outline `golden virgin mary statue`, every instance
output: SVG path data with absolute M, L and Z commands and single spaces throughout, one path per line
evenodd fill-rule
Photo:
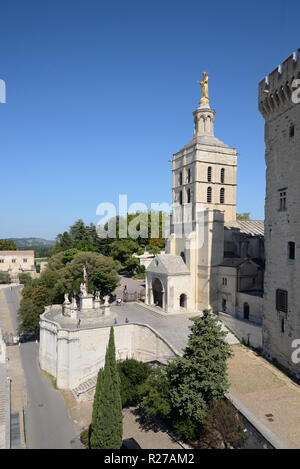
M 209 109 L 209 103 L 208 86 L 208 82 L 209 78 L 207 74 L 207 72 L 203 72 L 203 79 L 200 83 L 198 80 L 197 84 L 198 82 L 201 86 L 202 90 L 202 95 L 201 99 L 199 103 L 199 107 L 208 107 Z

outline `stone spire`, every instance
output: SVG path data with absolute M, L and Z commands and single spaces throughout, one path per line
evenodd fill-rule
M 215 111 L 209 108 L 205 109 L 201 109 L 200 107 L 193 113 L 194 117 L 194 137 L 210 136 L 214 137 L 214 121 Z

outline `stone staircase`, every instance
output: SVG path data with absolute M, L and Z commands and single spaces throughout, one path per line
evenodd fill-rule
M 96 387 L 97 379 L 98 374 L 97 376 L 97 374 L 85 381 L 75 388 L 74 388 L 71 390 L 73 395 L 76 400 L 79 400 L 81 395 L 86 393 L 90 391 Z

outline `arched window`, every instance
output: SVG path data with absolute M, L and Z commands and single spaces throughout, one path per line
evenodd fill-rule
M 182 191 L 180 191 L 179 196 L 179 204 L 182 205 L 183 203 Z
M 225 203 L 225 189 L 223 188 L 221 188 L 220 193 L 220 203 L 223 204 Z
M 212 201 L 212 188 L 210 187 L 208 187 L 207 192 L 207 203 L 211 203 Z
M 191 201 L 191 191 L 189 187 L 187 190 L 187 203 L 190 203 Z
M 187 296 L 185 294 L 181 294 L 180 297 L 180 307 L 182 308 L 186 308 L 187 306 Z
M 295 133 L 295 126 L 293 124 L 290 126 L 289 133 L 289 137 L 292 138 L 294 137 Z
M 223 167 L 221 170 L 221 174 L 220 178 L 222 185 L 225 181 L 225 170 Z
M 182 179 L 182 172 L 180 172 L 179 175 L 179 185 L 182 185 L 183 180 Z
M 207 174 L 207 178 L 208 182 L 211 182 L 212 178 L 212 167 L 208 167 Z

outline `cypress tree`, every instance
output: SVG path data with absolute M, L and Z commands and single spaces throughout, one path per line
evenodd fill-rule
M 106 351 L 105 364 L 103 371 L 100 374 L 98 390 L 98 396 L 95 395 L 93 413 L 91 444 L 91 449 L 119 449 L 122 444 L 122 435 L 123 431 L 122 420 L 122 409 L 120 391 L 120 380 L 115 355 L 114 331 L 111 327 L 108 346 Z
M 97 431 L 97 423 L 98 411 L 100 399 L 100 391 L 103 379 L 103 372 L 104 372 L 103 368 L 100 368 L 98 374 L 96 387 L 93 404 L 92 421 L 90 433 L 90 447 L 93 448 L 97 445 L 97 437 L 96 439 Z

